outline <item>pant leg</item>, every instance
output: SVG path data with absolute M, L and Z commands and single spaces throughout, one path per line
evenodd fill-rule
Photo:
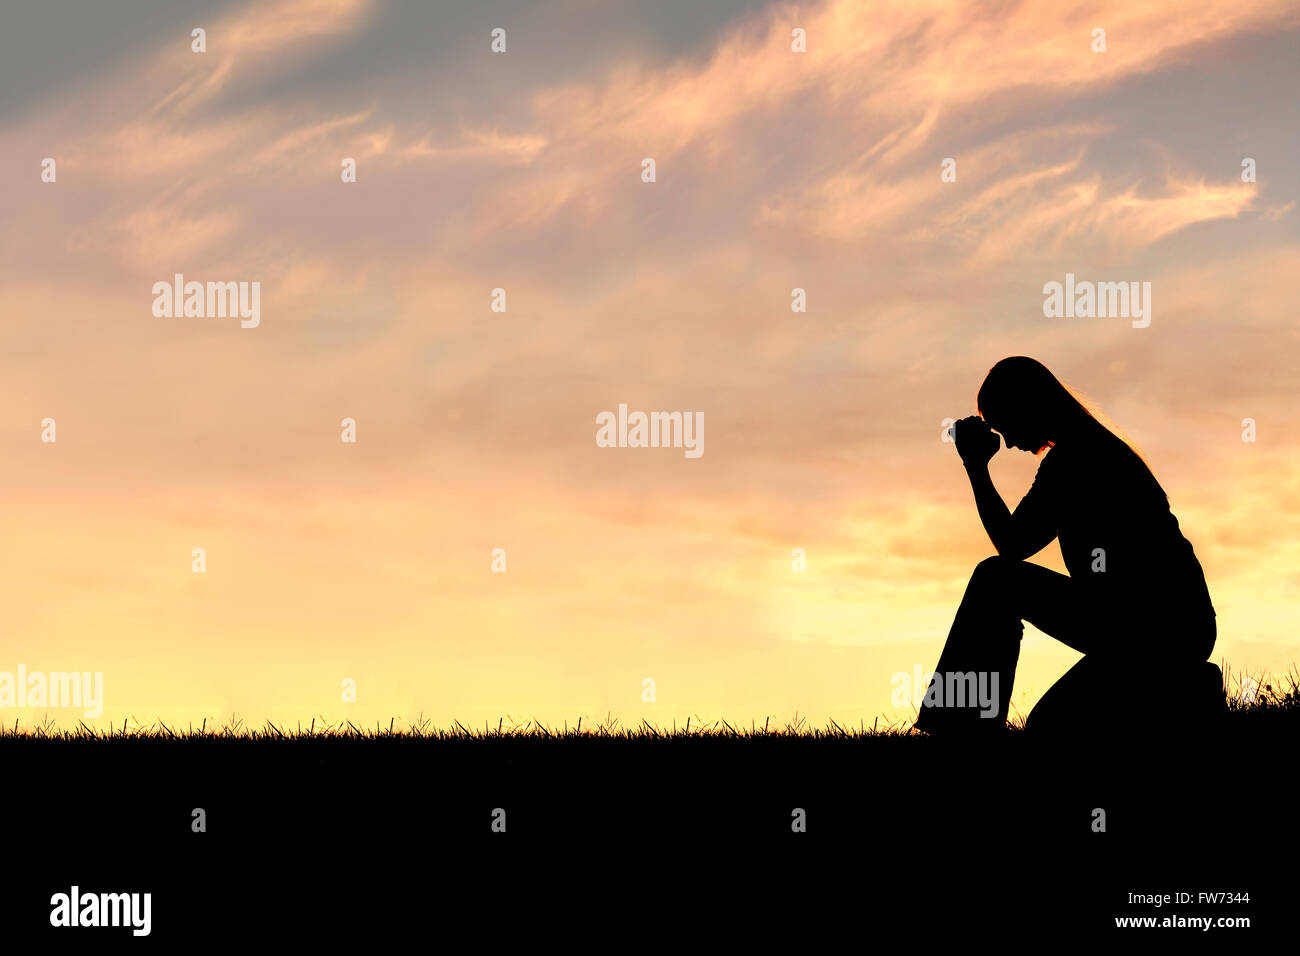
M 1148 690 L 1139 683 L 1149 679 L 1151 671 L 1143 669 L 1135 674 L 1133 666 L 1125 667 L 1116 655 L 1098 652 L 1086 655 L 1052 685 L 1033 708 L 1026 722 L 1026 730 L 1037 736 L 1042 735 L 1055 737 L 1106 735 L 1126 702 L 1130 709 L 1139 704 Z
M 1096 638 L 1092 611 L 1080 598 L 1076 584 L 1069 577 L 1028 562 L 993 556 L 977 565 L 959 607 L 929 688 L 921 703 L 915 727 L 930 732 L 997 733 L 1005 728 L 1025 619 L 1078 650 L 1085 650 Z
M 1161 620 L 1157 614 L 1139 612 L 1115 636 L 1115 643 L 1086 655 L 1049 688 L 1030 713 L 1025 728 L 1035 736 L 1096 738 L 1114 735 L 1129 738 L 1137 727 L 1145 734 L 1174 738 L 1202 733 L 1225 708 L 1219 668 L 1204 659 L 1213 648 L 1216 628 L 1213 618 Z
M 1049 690 L 1033 710 L 1032 728 L 1049 732 L 1074 728 L 1104 731 L 1112 719 L 1157 723 L 1181 713 L 1184 705 L 1206 695 L 1195 690 L 1204 667 L 1191 667 L 1209 656 L 1216 638 L 1214 615 L 1171 613 L 1168 607 L 1135 600 L 1119 606 L 1099 606 L 1096 594 L 1085 591 L 1071 578 L 1030 562 L 994 557 L 980 563 L 972 575 L 914 726 L 928 732 L 995 732 L 1004 729 L 1025 621 L 1086 655 Z M 1146 686 L 1152 675 L 1166 675 L 1171 686 L 1156 692 Z

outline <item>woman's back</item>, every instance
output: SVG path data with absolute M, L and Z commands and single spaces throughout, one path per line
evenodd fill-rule
M 1021 506 L 1051 522 L 1059 538 L 1063 558 L 1069 573 L 1102 602 L 1128 601 L 1161 617 L 1174 613 L 1179 620 L 1215 615 L 1200 564 L 1170 509 L 1166 495 L 1146 464 L 1126 443 L 1100 427 L 1094 433 L 1073 435 L 1046 452 L 1032 488 Z

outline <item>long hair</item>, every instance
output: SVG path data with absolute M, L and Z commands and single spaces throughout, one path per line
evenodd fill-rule
M 1070 424 L 1080 433 L 1103 443 L 1117 443 L 1138 460 L 1161 497 L 1167 501 L 1167 495 L 1154 476 L 1145 457 L 1128 436 L 1085 398 L 1065 385 L 1043 364 L 1028 356 L 1012 356 L 1000 360 L 989 371 L 977 394 L 977 409 L 982 417 L 987 417 L 990 410 L 1032 409 L 1036 417 L 1054 422 Z

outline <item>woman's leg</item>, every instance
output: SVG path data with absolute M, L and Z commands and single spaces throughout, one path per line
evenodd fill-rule
M 1067 576 L 1028 562 L 992 557 L 977 565 L 959 607 L 932 682 L 922 702 L 915 726 L 928 732 L 954 731 L 997 732 L 1004 728 L 1017 664 L 1024 619 L 1078 650 L 1086 652 L 1098 639 L 1091 608 L 1079 595 L 1076 583 Z
M 914 726 L 931 733 L 947 731 L 994 732 L 1004 729 L 1025 621 L 1087 656 L 1053 685 L 1034 708 L 1029 726 L 1036 732 L 1102 731 L 1113 721 L 1162 722 L 1166 717 L 1181 723 L 1183 711 L 1203 698 L 1215 698 L 1197 687 L 1209 680 L 1204 662 L 1215 642 L 1215 619 L 1169 615 L 1165 609 L 1134 605 L 1119 612 L 1097 606 L 1070 577 L 1029 562 L 992 557 L 976 565 Z M 1154 677 L 1162 686 L 1149 686 Z
M 1026 721 L 1026 729 L 1036 735 L 1050 735 L 1056 737 L 1104 732 L 1125 702 L 1136 703 L 1149 691 L 1140 683 L 1150 678 L 1151 672 L 1143 669 L 1138 676 L 1131 665 L 1126 667 L 1112 655 L 1093 653 L 1085 656 L 1051 686 L 1034 707 Z
M 1225 707 L 1219 668 L 1205 659 L 1212 650 L 1216 632 L 1214 619 L 1169 619 L 1140 614 L 1130 616 L 1115 644 L 1086 655 L 1047 691 L 1032 710 L 1025 727 L 1035 735 L 1101 736 L 1115 733 L 1130 734 L 1134 731 L 1173 735 L 1203 731 Z

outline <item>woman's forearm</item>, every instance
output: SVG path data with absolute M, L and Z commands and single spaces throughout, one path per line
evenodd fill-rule
M 964 464 L 974 495 L 979 516 L 986 531 L 996 551 L 1001 555 L 1009 555 L 1013 548 L 1012 535 L 1012 517 L 1010 511 L 993 484 L 987 468 L 987 463 Z

